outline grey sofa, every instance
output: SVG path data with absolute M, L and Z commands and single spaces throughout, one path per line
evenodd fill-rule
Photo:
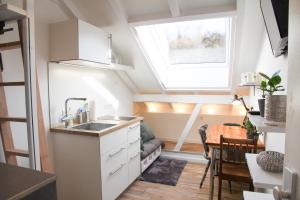
M 143 146 L 141 150 L 141 156 L 142 160 L 148 156 L 152 153 L 158 148 L 161 146 L 163 147 L 164 146 L 164 142 L 162 140 L 154 138 L 155 139 L 152 139 L 142 144 Z
M 141 125 L 141 163 L 142 173 L 148 167 L 158 158 L 161 153 L 161 149 L 164 147 L 164 143 L 162 140 L 155 138 L 155 136 L 153 133 L 152 129 L 144 122 L 142 122 Z

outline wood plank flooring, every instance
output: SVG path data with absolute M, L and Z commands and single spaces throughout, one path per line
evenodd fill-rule
M 200 190 L 199 185 L 200 181 L 204 172 L 205 166 L 204 164 L 188 163 L 184 169 L 180 177 L 176 186 L 171 186 L 159 184 L 140 181 L 135 181 L 117 200 L 207 200 L 209 197 L 209 172 L 206 178 L 202 188 Z M 248 186 L 237 183 L 232 183 L 232 194 L 230 194 L 228 185 L 227 181 L 224 181 L 222 186 L 222 199 L 227 200 L 242 200 L 242 191 L 247 190 Z M 214 199 L 217 199 L 217 193 L 218 187 L 217 178 L 215 178 L 215 188 Z
M 203 145 L 199 143 L 187 143 L 185 142 L 181 148 L 181 152 L 198 153 L 200 154 L 204 152 Z M 163 141 L 165 142 L 165 146 L 164 149 L 167 150 L 173 150 L 175 147 L 177 142 L 171 141 Z

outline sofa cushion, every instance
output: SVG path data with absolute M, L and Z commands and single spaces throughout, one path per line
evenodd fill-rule
M 163 141 L 162 141 L 158 139 L 153 139 L 151 140 L 150 140 L 147 142 L 143 144 L 143 149 L 141 154 L 141 158 L 143 159 L 149 155 L 153 152 L 160 146 L 163 144 Z
M 151 129 L 144 121 L 141 125 L 140 131 L 141 133 L 141 138 L 143 142 L 144 143 L 155 138 L 155 137 L 152 130 Z

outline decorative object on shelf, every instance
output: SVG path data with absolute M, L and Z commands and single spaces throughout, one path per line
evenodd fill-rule
M 243 123 L 244 128 L 247 130 L 247 138 L 250 139 L 258 139 L 258 138 L 261 133 L 262 132 L 258 132 L 256 129 L 256 128 L 251 122 L 247 116 L 246 117 Z
M 241 85 L 250 85 L 248 86 L 254 85 L 258 85 L 260 81 L 260 75 L 259 77 L 258 73 L 254 72 L 244 72 L 246 73 L 242 73 L 241 76 Z
M 286 120 L 286 111 L 287 99 L 286 95 L 274 95 L 274 93 L 280 91 L 284 91 L 284 89 L 282 85 L 280 85 L 281 81 L 281 78 L 279 74 L 280 70 L 276 72 L 270 77 L 262 72 L 258 73 L 266 80 L 262 80 L 260 89 L 263 91 L 263 96 L 261 97 L 265 98 L 264 116 L 267 120 L 271 121 L 280 122 L 285 122 Z M 268 92 L 268 95 L 264 94 Z
M 284 158 L 284 154 L 274 151 L 263 151 L 259 153 L 256 158 L 257 164 L 264 170 L 270 172 L 281 173 L 283 170 Z

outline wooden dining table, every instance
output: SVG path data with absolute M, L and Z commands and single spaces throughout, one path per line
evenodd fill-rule
M 209 145 L 211 152 L 212 161 L 210 169 L 210 180 L 209 199 L 211 200 L 213 199 L 214 187 L 214 171 L 213 166 L 215 165 L 216 155 L 216 150 L 220 148 L 220 135 L 222 135 L 227 138 L 238 139 L 247 139 L 247 133 L 246 129 L 241 127 L 242 126 L 232 126 L 218 125 L 214 125 L 208 128 L 207 137 L 206 141 L 207 145 Z M 259 140 L 258 139 L 257 148 L 260 149 L 264 149 L 265 147 L 263 143 Z

